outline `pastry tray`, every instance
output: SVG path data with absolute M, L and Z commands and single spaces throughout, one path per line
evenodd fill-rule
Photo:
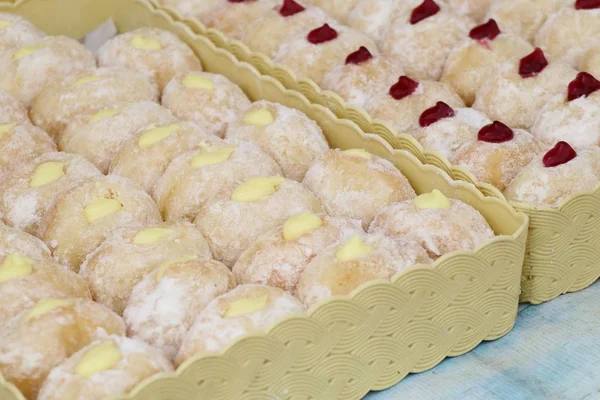
M 12 4 L 0 2 L 0 12 L 15 12 L 25 17 L 49 34 L 61 34 L 79 38 L 112 17 L 120 33 L 149 25 L 169 30 L 177 34 L 195 50 L 207 71 L 222 74 L 242 87 L 252 100 L 267 99 L 301 110 L 322 127 L 332 147 L 366 149 L 393 162 L 405 175 L 418 193 L 439 189 L 447 195 L 470 204 L 483 214 L 498 235 L 494 240 L 473 251 L 448 254 L 429 266 L 414 266 L 390 281 L 374 281 L 361 286 L 349 296 L 334 297 L 310 309 L 306 314 L 290 317 L 276 324 L 263 334 L 242 337 L 220 354 L 201 354 L 187 361 L 175 372 L 156 376 L 142 383 L 121 400 L 258 399 L 359 399 L 370 390 L 381 390 L 396 384 L 408 375 L 430 369 L 447 357 L 465 354 L 483 341 L 497 339 L 510 331 L 516 320 L 520 287 L 520 279 L 528 226 L 528 216 L 517 212 L 500 198 L 484 196 L 470 184 L 451 180 L 435 166 L 425 165 L 407 151 L 394 150 L 380 136 L 364 134 L 354 122 L 337 118 L 328 108 L 312 103 L 300 92 L 287 89 L 275 78 L 260 74 L 256 67 L 239 61 L 228 51 L 217 46 L 182 22 L 175 22 L 167 12 L 157 10 L 144 0 L 23 0 Z M 0 376 L 0 400 L 22 400 L 23 396 Z
M 542 207 L 519 203 L 511 204 L 518 210 L 527 214 L 531 220 L 521 283 L 520 301 L 538 304 L 555 298 L 565 293 L 579 291 L 589 286 L 600 278 L 600 193 L 600 187 L 590 191 L 576 194 L 558 208 Z M 460 180 L 474 184 L 484 195 L 505 198 L 494 186 L 480 182 L 466 169 L 452 165 L 439 153 L 427 151 L 411 136 L 397 133 L 389 124 L 379 120 L 374 120 L 362 109 L 346 105 L 340 96 L 330 91 L 323 90 L 310 79 L 299 79 L 288 69 L 275 63 L 265 55 L 252 51 L 241 41 L 231 40 L 218 30 L 206 27 L 196 20 L 183 18 L 174 9 L 164 8 L 176 20 L 185 21 L 194 31 L 207 37 L 218 47 L 228 50 L 240 60 L 252 64 L 260 73 L 275 77 L 287 88 L 301 92 L 312 103 L 322 105 L 332 110 L 337 117 L 353 121 L 365 132 L 376 134 L 388 141 L 394 149 L 407 150 L 423 163 L 436 166 L 444 171 L 454 180 Z M 155 7 L 160 8 L 157 0 L 149 0 Z

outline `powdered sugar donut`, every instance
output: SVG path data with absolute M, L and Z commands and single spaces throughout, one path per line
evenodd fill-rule
M 176 359 L 176 364 L 180 365 L 186 360 L 197 354 L 222 351 L 237 338 L 247 334 L 253 334 L 264 332 L 275 323 L 288 316 L 298 314 L 304 311 L 304 305 L 290 294 L 280 289 L 262 285 L 240 285 L 231 291 L 213 300 L 197 317 L 192 327 L 186 336 Z
M 147 27 L 124 33 L 110 40 L 103 45 L 98 52 L 98 61 L 100 66 L 115 66 L 119 65 L 146 74 L 157 82 L 161 91 L 176 73 L 200 70 L 202 69 L 201 63 L 189 46 L 172 33 L 161 29 Z
M 75 117 L 69 124 L 57 140 L 60 150 L 80 154 L 89 160 L 104 173 L 108 172 L 111 161 L 115 156 L 123 143 L 132 138 L 140 131 L 152 125 L 161 126 L 177 122 L 175 116 L 167 109 L 153 102 L 146 101 L 111 109 L 104 109 L 92 115 L 86 114 Z
M 17 252 L 6 255 L 0 255 L 0 300 L 0 320 L 2 324 L 26 309 L 33 307 L 38 300 L 49 297 L 62 299 L 73 298 L 92 299 L 86 282 L 74 272 L 62 269 L 54 262 L 34 260 Z
M 389 88 L 389 90 L 382 91 L 365 104 L 366 110 L 375 118 L 388 122 L 399 133 L 403 134 L 419 128 L 418 120 L 423 111 L 433 106 L 439 101 L 443 102 L 454 108 L 464 107 L 465 105 L 461 98 L 446 84 L 432 81 L 416 81 L 406 76 L 401 76 L 396 83 Z
M 229 122 L 233 120 L 240 111 L 248 107 L 251 103 L 240 87 L 221 75 L 199 72 L 192 72 L 178 75 L 166 86 L 161 103 L 169 109 L 179 118 L 197 123 L 203 127 L 208 133 L 222 137 Z
M 315 257 L 306 268 L 300 278 L 296 292 L 296 296 L 308 306 L 312 305 L 329 297 L 340 295 L 348 295 L 353 291 L 366 282 L 378 279 L 388 279 L 401 272 L 417 264 L 428 264 L 432 261 L 418 242 L 409 238 L 400 238 L 393 240 L 379 234 L 368 235 L 364 234 L 354 236 L 346 241 L 331 245 Z
M 216 9 L 211 13 L 203 18 L 205 25 L 210 28 L 214 28 L 219 30 L 226 35 L 233 39 L 241 39 L 244 35 L 247 26 L 258 19 L 267 12 L 277 6 L 280 0 L 255 0 L 249 1 L 229 0 L 223 7 Z
M 424 111 L 419 118 L 419 123 L 420 127 L 409 133 L 413 136 L 422 144 L 425 149 L 436 151 L 452 162 L 456 152 L 463 144 L 477 139 L 477 134 L 480 129 L 492 122 L 486 115 L 476 110 L 469 108 L 459 108 L 453 109 L 443 102 L 439 102 L 432 107 Z
M 482 21 L 492 5 L 494 0 L 446 0 L 446 2 L 453 11 L 457 13 L 462 15 L 466 15 L 470 17 L 476 21 Z
M 0 91 L 0 124 L 21 123 L 28 120 L 28 113 L 26 108 L 16 99 L 8 92 Z
M 402 7 L 394 16 L 395 23 L 391 26 L 382 39 L 381 48 L 383 52 L 397 56 L 400 60 L 405 71 L 409 76 L 419 79 L 425 79 L 438 80 L 441 76 L 444 65 L 452 49 L 467 35 L 468 31 L 475 23 L 469 18 L 449 12 L 444 4 L 438 4 L 433 0 L 411 0 L 409 3 L 415 8 Z
M 404 72 L 400 61 L 394 56 L 381 55 L 375 58 L 366 47 L 361 48 L 348 55 L 344 64 L 338 65 L 325 75 L 322 86 L 339 94 L 348 104 L 360 107 L 364 107 L 370 98 L 380 93 L 386 92 L 397 80 Z
M 216 137 L 208 134 L 199 126 L 190 122 L 181 122 L 158 126 L 151 126 L 139 132 L 133 137 L 122 143 L 118 151 L 114 156 L 109 169 L 110 173 L 128 178 L 139 185 L 150 193 L 154 185 L 164 172 L 172 160 L 178 156 L 191 150 L 200 148 L 220 140 Z
M 541 47 L 551 61 L 559 60 L 573 66 L 577 67 L 586 51 L 600 42 L 600 3 L 587 0 L 579 0 L 570 2 L 570 4 L 562 8 L 557 12 L 549 17 L 537 33 L 535 39 L 536 46 Z
M 31 124 L 28 120 L 18 123 L 0 124 L 0 175 L 44 153 L 56 151 L 56 147 L 54 143 L 47 133 Z
M 390 203 L 413 198 L 415 193 L 408 181 L 402 174 L 391 162 L 371 154 L 363 150 L 354 149 L 345 151 L 337 149 L 329 151 L 319 158 L 309 169 L 303 182 L 306 187 L 313 192 L 322 203 L 329 216 L 359 219 L 366 228 L 380 208 Z
M 107 338 L 95 341 L 77 352 L 52 370 L 45 381 L 38 396 L 38 400 L 53 400 L 76 399 L 99 400 L 114 396 L 124 395 L 139 383 L 148 378 L 159 373 L 169 372 L 173 370 L 171 363 L 160 351 L 140 341 L 116 335 L 112 335 Z
M 363 233 L 361 222 L 357 220 L 320 216 L 309 213 L 302 213 L 291 217 L 281 226 L 257 239 L 254 243 L 243 252 L 233 268 L 237 282 L 241 284 L 265 284 L 291 292 L 294 292 L 302 273 L 311 260 L 328 246 L 342 240 L 348 239 L 352 236 Z
M 259 236 L 268 232 L 285 222 L 289 217 L 304 212 L 309 212 L 317 214 L 323 213 L 323 208 L 313 193 L 308 190 L 296 181 L 288 180 L 279 176 L 251 178 L 236 187 L 229 199 L 215 202 L 202 207 L 197 216 L 195 223 L 210 245 L 214 258 L 231 268 L 245 249 Z
M 31 234 L 36 234 L 42 217 L 49 209 L 54 200 L 63 193 L 88 178 L 101 175 L 100 171 L 84 158 L 78 155 L 65 153 L 51 152 L 42 155 L 24 164 L 14 168 L 4 175 L 0 183 L 0 214 L 4 216 L 4 220 L 12 226 L 23 230 Z
M 299 35 L 293 40 L 283 45 L 275 58 L 275 62 L 280 63 L 289 68 L 300 78 L 309 78 L 317 83 L 321 83 L 326 73 L 336 65 L 343 63 L 348 54 L 363 46 L 367 48 L 374 54 L 378 54 L 377 46 L 370 38 L 358 31 L 330 22 L 319 27 L 315 27 L 306 35 Z
M 14 14 L 6 13 L 0 13 L 0 50 L 3 51 L 13 48 L 21 47 L 38 41 L 43 38 L 45 34 L 23 17 Z
M 524 130 L 513 130 L 500 122 L 496 121 L 484 127 L 478 132 L 477 139 L 467 143 L 458 149 L 453 159 L 454 163 L 467 169 L 474 174 L 479 181 L 490 183 L 501 191 L 505 190 L 508 185 L 521 170 L 538 154 L 543 151 L 544 145 Z
M 257 19 L 248 26 L 243 35 L 243 41 L 247 44 L 249 48 L 255 51 L 260 52 L 272 58 L 277 54 L 283 44 L 292 41 L 295 37 L 308 34 L 312 27 L 319 26 L 331 20 L 329 16 L 319 8 L 313 7 L 305 7 L 294 0 L 283 0 L 280 6 L 275 7 L 265 12 L 262 17 Z
M 59 196 L 41 220 L 38 236 L 52 249 L 54 257 L 62 264 L 77 272 L 80 265 L 89 253 L 98 247 L 111 232 L 118 228 L 136 223 L 157 223 L 161 221 L 160 213 L 157 206 L 148 194 L 130 181 L 116 176 L 99 176 L 87 179 Z
M 45 130 L 55 138 L 60 135 L 70 121 L 76 116 L 82 114 L 92 114 L 107 109 L 117 108 L 127 104 L 142 101 L 158 101 L 158 89 L 155 83 L 148 80 L 146 76 L 120 67 L 102 68 L 89 71 L 85 71 L 71 75 L 62 81 L 48 85 L 33 102 L 30 113 L 33 123 Z
M 498 23 L 502 30 L 520 36 L 529 42 L 533 42 L 535 35 L 544 23 L 548 17 L 564 6 L 576 0 L 495 0 L 492 4 L 487 17 L 495 19 Z
M 47 36 L 36 42 L 20 48 L 12 49 L 3 53 L 0 57 L 0 90 L 8 91 L 19 100 L 28 106 L 46 85 L 61 80 L 73 73 L 96 67 L 95 58 L 85 47 L 75 40 L 62 36 Z
M 226 134 L 226 138 L 236 141 L 250 141 L 258 145 L 262 150 L 268 154 L 280 165 L 285 176 L 291 179 L 301 181 L 309 167 L 317 157 L 329 150 L 329 146 L 319 126 L 300 111 L 275 103 L 260 101 L 253 104 L 229 124 Z
M 369 233 L 381 233 L 393 238 L 400 239 L 409 236 L 417 240 L 434 260 L 450 252 L 461 250 L 473 250 L 494 238 L 494 233 L 485 219 L 476 209 L 461 201 L 447 198 L 438 190 L 431 193 L 423 194 L 412 201 L 392 204 L 382 209 L 375 218 L 369 229 Z
M 14 228 L 7 226 L 0 222 L 0 256 L 7 256 L 14 253 L 18 253 L 23 256 L 27 257 L 36 261 L 43 261 L 48 262 L 52 261 L 51 253 L 46 244 L 36 237 L 28 234 L 19 229 Z
M 401 10 L 414 8 L 419 2 L 400 2 L 384 0 L 359 0 L 348 17 L 348 24 L 352 27 L 367 34 L 380 43 L 385 34 L 393 23 L 404 23 L 404 21 L 399 21 L 394 18 Z
M 600 76 L 600 45 L 592 47 L 588 52 L 586 52 L 582 58 L 579 70 L 587 72 L 597 77 Z
M 559 141 L 565 141 L 577 149 L 600 145 L 600 82 L 588 73 L 582 72 L 570 83 L 566 92 L 555 96 L 541 109 L 532 128 L 532 134 L 547 145 L 552 145 Z
M 111 233 L 103 243 L 87 257 L 81 268 L 80 274 L 88 283 L 94 299 L 121 314 L 129 301 L 130 295 L 135 285 L 142 280 L 144 276 L 157 268 L 170 263 L 181 262 L 185 260 L 206 260 L 211 259 L 211 253 L 208 245 L 200 233 L 191 223 L 163 223 L 161 224 L 135 224 Z
M 529 55 L 516 62 L 507 63 L 500 66 L 494 73 L 494 79 L 489 79 L 485 81 L 478 92 L 473 108 L 483 112 L 493 119 L 503 121 L 506 125 L 516 128 L 529 129 L 533 124 L 538 113 L 547 101 L 555 95 L 563 93 L 569 82 L 573 80 L 577 73 L 573 68 L 560 62 L 548 63 L 539 47 Z
M 0 326 L 0 372 L 7 381 L 13 383 L 26 398 L 34 399 L 48 374 L 52 369 L 74 353 L 94 340 L 112 334 L 125 335 L 125 325 L 120 317 L 102 305 L 83 299 L 65 299 L 43 298 L 38 301 L 35 306 L 22 312 Z
M 172 161 L 165 172 L 155 185 L 153 191 L 153 197 L 157 202 L 165 220 L 194 220 L 202 206 L 221 200 L 229 198 L 234 188 L 251 177 L 281 175 L 281 169 L 273 159 L 254 144 L 246 142 L 233 143 L 229 141 L 223 141 L 212 145 L 208 148 L 185 153 Z
M 473 28 L 470 32 L 468 37 L 451 52 L 446 62 L 442 76 L 441 81 L 449 84 L 463 99 L 467 105 L 473 104 L 477 92 L 489 73 L 495 66 L 511 60 L 522 58 L 533 51 L 533 47 L 525 40 L 513 34 L 501 32 L 493 18 L 486 23 Z
M 557 207 L 574 194 L 584 191 L 590 191 L 600 185 L 600 148 L 594 147 L 589 149 L 576 151 L 566 142 L 559 142 L 545 154 L 541 154 L 534 158 L 510 184 L 503 195 L 510 201 L 531 204 L 538 206 L 546 206 Z
M 196 260 L 166 265 L 151 272 L 134 287 L 128 304 L 123 314 L 128 330 L 128 335 L 141 340 L 159 349 L 171 358 L 175 357 L 183 341 L 185 335 L 193 323 L 196 316 L 210 301 L 235 287 L 235 280 L 230 270 L 223 264 L 213 260 Z
M 344 23 L 346 22 L 348 16 L 359 0 L 307 0 L 311 5 L 318 7 L 324 11 L 329 15 L 338 21 Z

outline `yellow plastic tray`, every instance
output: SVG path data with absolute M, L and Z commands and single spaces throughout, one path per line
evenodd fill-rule
M 513 203 L 515 208 L 528 214 L 530 218 L 529 236 L 522 278 L 522 290 L 520 301 L 538 304 L 555 298 L 565 293 L 579 291 L 589 286 L 600 278 L 600 186 L 594 190 L 576 195 L 559 208 L 541 207 L 525 204 Z M 240 60 L 252 64 L 263 74 L 274 76 L 287 88 L 299 91 L 311 102 L 330 108 L 337 117 L 354 121 L 365 132 L 374 133 L 387 140 L 394 148 L 408 151 L 425 164 L 437 166 L 448 174 L 451 179 L 465 181 L 473 184 L 486 195 L 504 198 L 502 194 L 491 185 L 479 182 L 468 170 L 452 165 L 440 153 L 426 151 L 412 136 L 397 133 L 389 124 L 379 120 L 374 120 L 362 109 L 347 105 L 336 93 L 320 89 L 312 80 L 298 78 L 289 69 L 273 63 L 267 56 L 250 50 L 243 42 L 229 39 L 217 29 L 208 29 L 197 20 L 189 19 L 184 21 L 195 31 L 207 37 L 218 47 L 228 50 Z M 174 9 L 162 8 L 177 20 L 185 20 Z M 155 7 L 160 8 L 157 0 L 149 0 Z
M 397 383 L 410 373 L 422 372 L 435 366 L 446 357 L 465 354 L 484 340 L 495 340 L 510 331 L 516 319 L 528 220 L 525 214 L 515 212 L 506 202 L 494 197 L 486 197 L 466 182 L 452 182 L 436 167 L 423 165 L 417 158 L 405 151 L 392 150 L 389 144 L 376 135 L 366 135 L 351 121 L 339 119 L 327 108 L 311 103 L 301 93 L 287 89 L 273 77 L 262 75 L 252 66 L 240 62 L 226 50 L 217 48 L 211 41 L 142 0 L 24 0 L 13 4 L 0 4 L 0 10 L 19 13 L 50 34 L 65 34 L 78 39 L 112 16 L 120 33 L 144 26 L 153 26 L 173 31 L 189 44 L 199 55 L 206 70 L 223 74 L 241 86 L 252 100 L 265 99 L 298 108 L 320 124 L 332 146 L 344 149 L 361 147 L 390 160 L 406 175 L 417 192 L 428 192 L 437 187 L 447 195 L 469 203 L 483 214 L 498 235 L 493 241 L 472 252 L 458 252 L 442 257 L 430 266 L 415 266 L 391 281 L 373 281 L 359 288 L 350 296 L 333 298 L 313 308 L 306 314 L 289 318 L 275 325 L 266 334 L 243 337 L 221 354 L 200 355 L 181 366 L 176 372 L 155 377 L 141 384 L 123 399 L 149 400 L 232 399 L 358 399 L 370 390 L 385 389 Z M 0 400 L 24 399 L 14 386 L 0 378 Z

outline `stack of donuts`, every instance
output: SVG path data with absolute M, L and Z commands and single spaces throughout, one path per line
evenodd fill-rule
M 337 295 L 347 295 L 366 281 L 390 278 L 417 264 L 428 264 L 450 252 L 475 249 L 494 238 L 494 233 L 479 211 L 438 191 L 417 195 L 403 174 L 388 161 L 360 149 L 331 149 L 320 127 L 300 111 L 267 101 L 251 101 L 238 86 L 223 76 L 203 71 L 201 61 L 185 43 L 169 32 L 147 27 L 113 37 L 94 55 L 73 39 L 45 35 L 23 18 L 0 13 L 0 305 L 0 373 L 29 399 L 51 400 L 98 399 L 127 393 L 140 381 L 191 362 L 194 356 L 223 351 L 241 335 L 265 332 L 274 323 Z
M 397 132 L 412 135 L 426 150 L 436 152 L 450 161 L 471 171 L 478 180 L 489 183 L 503 192 L 508 200 L 540 206 L 558 207 L 577 192 L 592 190 L 600 184 L 600 80 L 600 20 L 600 1 L 595 0 L 263 0 L 162 0 L 164 4 L 246 43 L 251 49 L 265 54 L 302 77 L 310 78 L 323 87 L 339 94 L 348 104 L 364 108 L 375 118 L 385 121 Z

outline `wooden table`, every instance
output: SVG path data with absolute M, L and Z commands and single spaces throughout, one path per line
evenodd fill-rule
M 399 399 L 418 400 L 559 400 L 584 400 L 600 399 L 600 282 L 581 292 L 565 295 L 553 301 L 538 306 L 522 305 L 516 326 L 510 334 L 497 341 L 484 343 L 466 355 L 446 360 L 430 371 L 410 376 L 391 389 L 366 396 L 366 400 L 395 400 Z

